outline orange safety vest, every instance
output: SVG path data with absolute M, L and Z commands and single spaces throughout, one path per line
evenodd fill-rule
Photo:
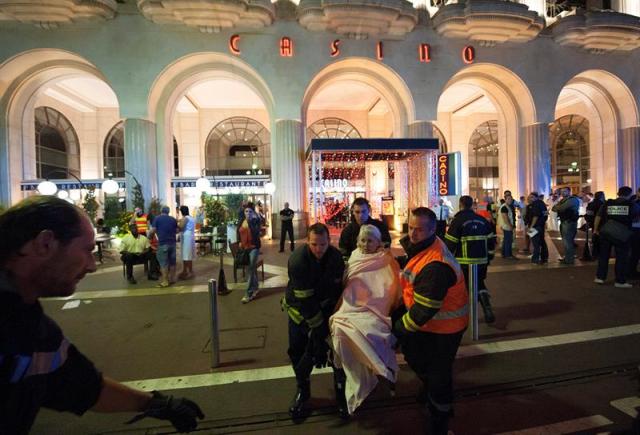
M 488 202 L 480 202 L 479 204 L 478 202 L 476 213 L 481 216 L 485 218 L 488 222 L 493 222 L 493 217 L 491 212 L 490 207 Z
M 400 281 L 403 288 L 403 300 L 408 312 L 415 303 L 413 282 L 418 273 L 428 264 L 432 262 L 441 262 L 450 266 L 456 274 L 456 283 L 448 289 L 447 293 L 439 310 L 428 322 L 421 326 L 410 324 L 414 322 L 408 318 L 409 326 L 405 321 L 405 327 L 410 330 L 420 330 L 426 332 L 445 334 L 455 333 L 465 329 L 468 324 L 468 293 L 461 267 L 445 245 L 440 239 L 436 238 L 433 244 L 410 260 L 401 274 Z M 409 318 L 409 311 L 405 316 Z
M 137 228 L 139 234 L 142 234 L 146 236 L 148 227 L 148 216 L 147 214 L 143 214 L 140 216 L 135 215 L 134 222 Z

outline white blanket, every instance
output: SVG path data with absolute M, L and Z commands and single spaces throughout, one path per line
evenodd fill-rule
M 333 345 L 335 353 L 334 364 L 344 369 L 346 374 L 346 395 L 349 414 L 353 412 L 366 398 L 378 383 L 377 376 L 382 376 L 395 384 L 398 368 L 395 352 L 392 347 L 395 343 L 395 338 L 391 333 L 391 324 L 390 313 L 399 303 L 401 292 L 399 281 L 399 265 L 388 251 L 371 254 L 363 254 L 357 248 L 351 255 L 345 277 L 346 284 L 338 310 L 329 320 Z

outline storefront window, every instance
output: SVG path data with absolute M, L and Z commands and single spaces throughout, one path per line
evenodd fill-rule
M 316 138 L 322 139 L 331 138 L 344 139 L 361 138 L 359 131 L 351 124 L 347 121 L 339 118 L 324 118 L 315 122 L 307 128 L 307 143 Z
M 207 175 L 270 175 L 270 132 L 260 123 L 253 119 L 245 117 L 234 117 L 226 119 L 215 126 L 210 132 L 206 142 L 206 161 Z
M 80 169 L 79 142 L 74 128 L 65 116 L 51 107 L 37 107 L 35 111 L 35 133 L 37 178 L 45 178 L 51 174 L 56 178 L 67 178 L 65 174 L 69 173 L 80 177 Z
M 499 198 L 499 156 L 498 133 L 498 125 L 497 121 L 493 120 L 482 124 L 475 129 L 471 137 L 469 144 L 469 195 L 480 201 L 487 195 L 495 199 Z
M 589 144 L 589 123 L 587 119 L 579 115 L 567 115 L 552 123 L 550 129 L 550 137 L 552 168 L 553 185 L 557 187 L 571 187 L 575 193 L 590 188 L 591 178 Z

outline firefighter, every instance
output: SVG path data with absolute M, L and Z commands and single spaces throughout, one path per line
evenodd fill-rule
M 295 249 L 288 260 L 288 272 L 289 280 L 282 303 L 282 308 L 288 315 L 289 346 L 288 351 L 297 382 L 297 390 L 289 409 L 290 415 L 295 419 L 304 417 L 306 413 L 305 405 L 310 397 L 310 375 L 314 367 L 321 368 L 328 364 L 329 345 L 327 340 L 329 335 L 328 320 L 335 310 L 336 305 L 342 293 L 342 279 L 345 266 L 340 250 L 330 245 L 329 229 L 323 224 L 317 223 L 309 227 L 307 243 Z M 345 378 L 344 371 L 334 369 L 334 383 L 339 412 L 342 417 L 348 417 L 348 412 L 345 397 Z
M 473 200 L 470 196 L 464 195 L 459 200 L 460 211 L 454 217 L 445 236 L 445 243 L 461 265 L 467 283 L 469 283 L 469 265 L 478 264 L 478 298 L 482 307 L 486 323 L 493 323 L 495 319 L 490 300 L 490 296 L 485 284 L 488 266 L 494 255 L 496 239 L 491 223 L 482 216 L 472 211 Z
M 436 236 L 436 215 L 431 209 L 420 207 L 411 212 L 409 220 L 409 234 L 400 241 L 407 254 L 407 260 L 401 275 L 401 284 L 403 288 L 403 307 L 394 313 L 393 332 L 399 341 L 406 361 L 424 385 L 418 400 L 426 403 L 430 416 L 430 434 L 435 435 L 448 434 L 448 422 L 453 412 L 452 366 L 461 340 L 468 323 L 468 295 L 461 267 L 441 239 Z

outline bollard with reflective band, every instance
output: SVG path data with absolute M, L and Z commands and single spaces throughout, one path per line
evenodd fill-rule
M 478 315 L 478 264 L 473 264 L 469 266 L 469 292 L 470 314 L 470 331 L 472 340 L 477 341 L 479 340 Z
M 210 314 L 211 336 L 211 367 L 214 368 L 218 367 L 220 363 L 219 328 L 218 307 L 218 302 L 217 283 L 215 279 L 210 279 L 208 283 L 209 302 Z

